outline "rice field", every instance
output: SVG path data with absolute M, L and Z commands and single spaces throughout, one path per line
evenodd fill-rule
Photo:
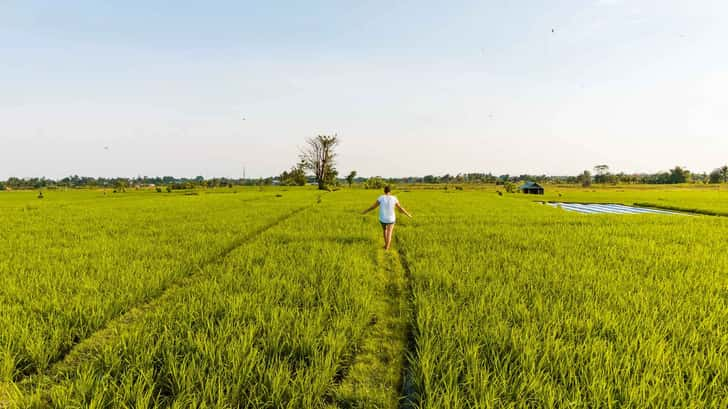
M 0 192 L 0 407 L 47 408 L 371 408 L 599 408 L 728 407 L 728 258 L 724 239 L 728 234 L 728 218 L 713 216 L 679 217 L 667 214 L 581 214 L 538 204 L 525 195 L 495 195 L 495 189 L 394 191 L 415 219 L 398 219 L 393 250 L 383 251 L 376 214 L 360 215 L 380 192 L 358 189 L 323 193 L 305 188 L 238 188 L 176 193 L 132 192 L 114 195 L 96 191 L 47 192 L 42 201 L 32 192 Z M 728 212 L 728 190 L 627 189 L 549 191 L 547 201 L 630 204 L 649 202 L 716 213 Z

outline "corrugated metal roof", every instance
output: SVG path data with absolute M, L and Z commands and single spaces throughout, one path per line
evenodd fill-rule
M 543 188 L 539 184 L 531 181 L 529 181 L 521 185 L 519 189 L 526 189 L 539 188 Z

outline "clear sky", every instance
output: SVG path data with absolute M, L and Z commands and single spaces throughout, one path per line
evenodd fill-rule
M 440 1 L 209 1 L 69 1 L 0 0 L 0 178 L 33 176 L 60 177 L 75 174 L 91 176 L 240 176 L 245 165 L 248 177 L 275 175 L 294 164 L 305 137 L 336 132 L 342 140 L 338 167 L 342 174 L 354 169 L 364 176 L 400 176 L 468 172 L 574 174 L 604 162 L 619 172 L 656 171 L 679 165 L 701 172 L 728 163 L 728 2 L 724 0 Z

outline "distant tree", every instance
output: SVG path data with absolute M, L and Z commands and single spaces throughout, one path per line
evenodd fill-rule
M 307 181 L 306 174 L 306 166 L 305 162 L 301 161 L 291 170 L 292 175 L 292 179 L 295 185 L 300 186 L 305 186 Z
M 283 171 L 278 177 L 279 180 L 281 185 L 287 186 L 292 184 L 291 181 L 291 177 L 289 172 L 287 171 Z
M 594 170 L 597 175 L 601 175 L 605 174 L 609 172 L 609 166 L 605 164 L 601 164 L 603 165 L 596 165 L 594 168 Z
M 607 183 L 610 181 L 609 166 L 605 164 L 600 165 L 596 165 L 594 168 L 595 175 L 593 180 L 597 183 Z
M 710 172 L 708 176 L 708 182 L 712 184 L 725 183 L 728 179 L 728 167 L 724 166 L 724 167 L 717 168 Z
M 709 183 L 714 184 L 722 183 L 723 179 L 722 173 L 720 168 L 716 168 L 718 169 L 715 169 L 709 174 L 708 179 Z
M 378 176 L 377 176 L 369 178 L 365 181 L 364 185 L 366 189 L 380 189 L 384 187 L 385 183 L 384 179 Z
M 335 135 L 333 136 L 319 135 L 314 138 L 308 138 L 306 141 L 307 146 L 301 152 L 301 160 L 305 163 L 306 168 L 314 172 L 315 179 L 320 190 L 325 190 L 327 187 L 327 183 L 335 182 L 337 173 L 335 167 L 335 162 L 336 154 L 335 150 L 339 143 L 339 138 Z
M 681 168 L 680 166 L 676 166 L 675 168 L 670 170 L 669 177 L 669 183 L 676 184 L 690 182 L 691 174 L 689 170 Z
M 591 186 L 592 182 L 592 177 L 591 173 L 587 170 L 583 170 L 585 171 L 581 174 L 577 176 L 577 183 L 580 183 L 583 187 L 587 187 Z
M 126 188 L 128 185 L 127 181 L 122 179 L 118 179 L 116 182 L 114 187 L 117 192 L 125 192 Z
M 353 170 L 347 175 L 346 179 L 350 189 L 353 183 L 353 182 L 357 175 L 357 171 Z
M 279 178 L 281 184 L 287 186 L 304 186 L 306 183 L 305 167 L 306 169 L 305 163 L 302 161 L 296 165 L 292 167 L 290 171 L 286 171 L 282 172 Z

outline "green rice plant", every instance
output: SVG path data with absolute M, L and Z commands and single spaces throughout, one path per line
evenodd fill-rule
M 60 359 L 76 344 L 134 306 L 159 296 L 167 288 L 191 275 L 238 240 L 298 208 L 314 203 L 313 192 L 301 191 L 290 195 L 293 200 L 251 191 L 233 195 L 216 195 L 192 197 L 140 194 L 109 197 L 96 192 L 72 193 L 69 200 L 62 192 L 48 193 L 40 206 L 29 212 L 25 201 L 4 202 L 0 217 L 2 228 L 0 245 L 0 381 L 7 382 L 46 370 L 53 363 Z
M 34 378 L 25 397 L 19 400 L 19 406 L 76 407 L 190 407 L 323 407 L 336 398 L 331 392 L 342 379 L 367 334 L 373 316 L 376 312 L 374 297 L 385 289 L 374 272 L 378 265 L 372 255 L 372 229 L 360 236 L 362 220 L 358 217 L 348 217 L 354 209 L 342 210 L 332 202 L 324 202 L 282 222 L 226 256 L 222 263 L 203 267 L 200 280 L 177 289 L 159 305 L 132 321 L 119 323 L 112 336 L 79 355 L 73 365 L 60 365 L 47 375 Z
M 728 233 L 728 219 L 703 217 L 592 215 L 574 214 L 521 200 L 482 194 L 421 199 L 428 204 L 412 210 L 421 214 L 412 225 L 399 232 L 412 277 L 417 332 L 416 353 L 411 363 L 420 408 L 508 407 L 724 407 L 728 402 L 728 359 L 724 358 L 728 345 L 728 299 L 726 295 L 728 256 L 720 239 Z
M 728 406 L 728 258 L 724 244 L 728 223 L 724 217 L 647 215 L 582 215 L 534 203 L 531 195 L 499 196 L 488 190 L 415 190 L 398 194 L 415 219 L 397 221 L 394 250 L 384 254 L 376 215 L 358 215 L 378 193 L 352 190 L 321 194 L 309 189 L 285 190 L 241 189 L 238 193 L 197 195 L 138 193 L 111 195 L 87 191 L 49 192 L 41 202 L 30 192 L 0 193 L 0 407 L 165 408 L 169 407 L 252 408 L 412 407 L 425 408 L 722 408 Z M 641 202 L 718 212 L 728 210 L 724 190 L 686 188 L 547 189 L 546 200 L 628 203 Z

